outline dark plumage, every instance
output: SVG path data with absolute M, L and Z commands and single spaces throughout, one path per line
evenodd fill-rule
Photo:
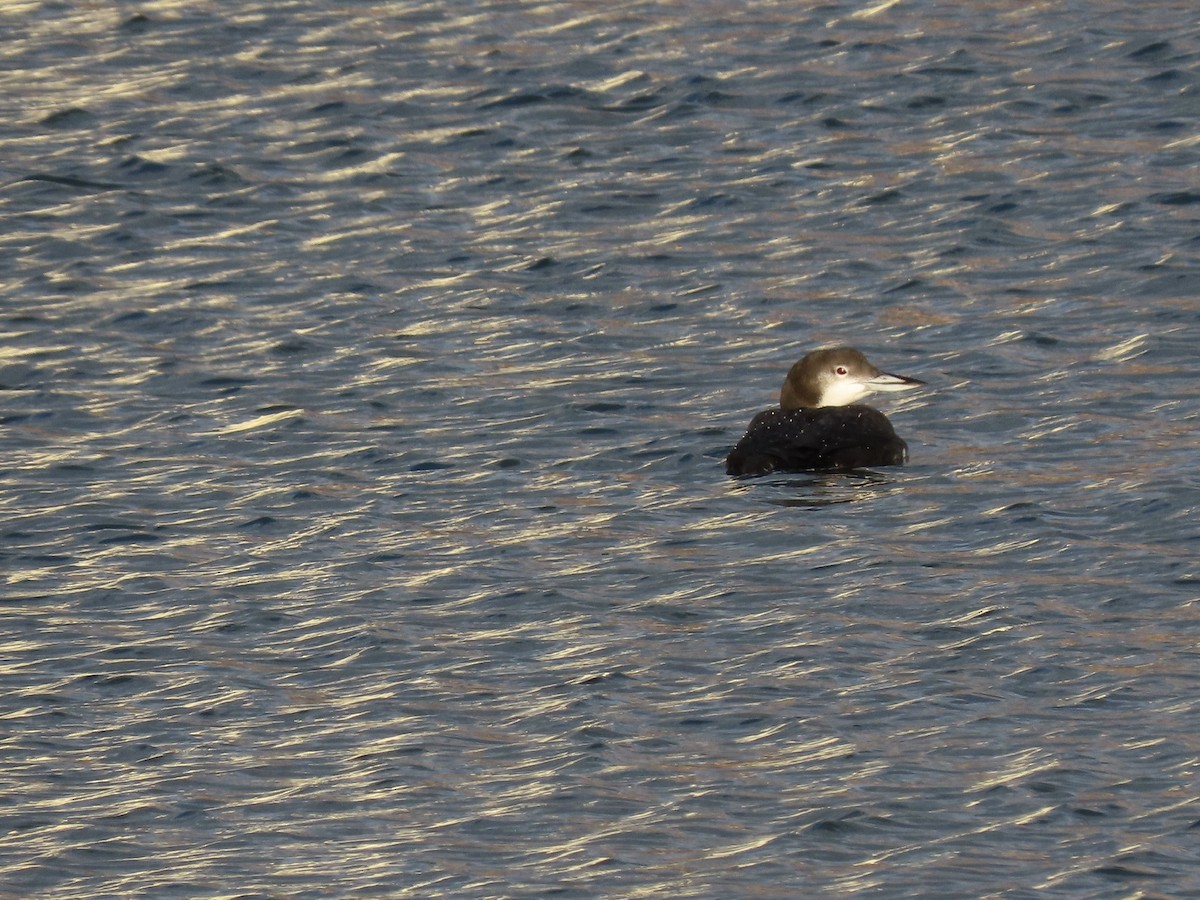
M 902 465 L 907 459 L 907 445 L 895 432 L 889 420 L 876 409 L 863 405 L 790 410 L 768 409 L 755 416 L 746 433 L 726 459 L 727 473 L 731 475 L 761 475 L 776 471 L 842 470 L 875 466 Z
M 791 368 L 781 392 L 781 407 L 765 410 L 754 417 L 748 429 L 725 461 L 728 475 L 764 475 L 776 471 L 804 471 L 839 470 L 903 464 L 907 459 L 907 446 L 884 415 L 873 408 L 852 402 L 874 391 L 904 390 L 924 383 L 915 379 L 881 372 L 858 351 L 851 348 L 834 348 L 812 352 Z

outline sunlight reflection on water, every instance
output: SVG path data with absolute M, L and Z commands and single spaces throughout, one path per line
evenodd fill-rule
M 1148 882 L 1167 893 L 1196 894 L 1195 710 L 1197 441 L 1194 90 L 1198 54 L 1190 5 L 1102 3 L 1088 25 L 1063 6 L 836 4 L 805 12 L 771 2 L 707 9 L 638 6 L 604 9 L 577 4 L 417 4 L 356 10 L 285 7 L 10 8 L 3 69 L 25 100 L 2 127 L 1 239 L 8 262 L 0 334 L 5 651 L 6 889 L 29 895 L 292 893 L 477 896 L 517 893 L 710 896 L 881 891 L 1124 893 Z M 875 472 L 727 480 L 721 462 L 753 413 L 773 403 L 786 368 L 808 348 L 850 342 L 930 386 L 881 405 L 911 446 L 911 466 Z

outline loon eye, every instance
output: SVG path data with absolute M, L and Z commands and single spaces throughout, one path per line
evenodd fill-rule
M 848 374 L 847 368 L 843 366 L 836 366 L 835 369 L 835 373 L 839 376 L 844 376 Z

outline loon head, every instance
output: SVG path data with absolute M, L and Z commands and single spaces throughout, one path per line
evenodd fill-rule
M 782 387 L 780 403 L 783 410 L 849 405 L 876 391 L 896 391 L 909 389 L 925 384 L 920 380 L 883 372 L 870 363 L 860 351 L 849 347 L 840 347 L 817 350 L 808 354 L 792 366 Z

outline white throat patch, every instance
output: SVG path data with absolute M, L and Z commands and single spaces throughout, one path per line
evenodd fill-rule
M 833 381 L 826 382 L 821 398 L 821 406 L 841 406 L 853 404 L 869 394 L 871 390 L 858 381 L 854 380 L 852 376 L 844 376 L 840 378 L 835 377 Z

